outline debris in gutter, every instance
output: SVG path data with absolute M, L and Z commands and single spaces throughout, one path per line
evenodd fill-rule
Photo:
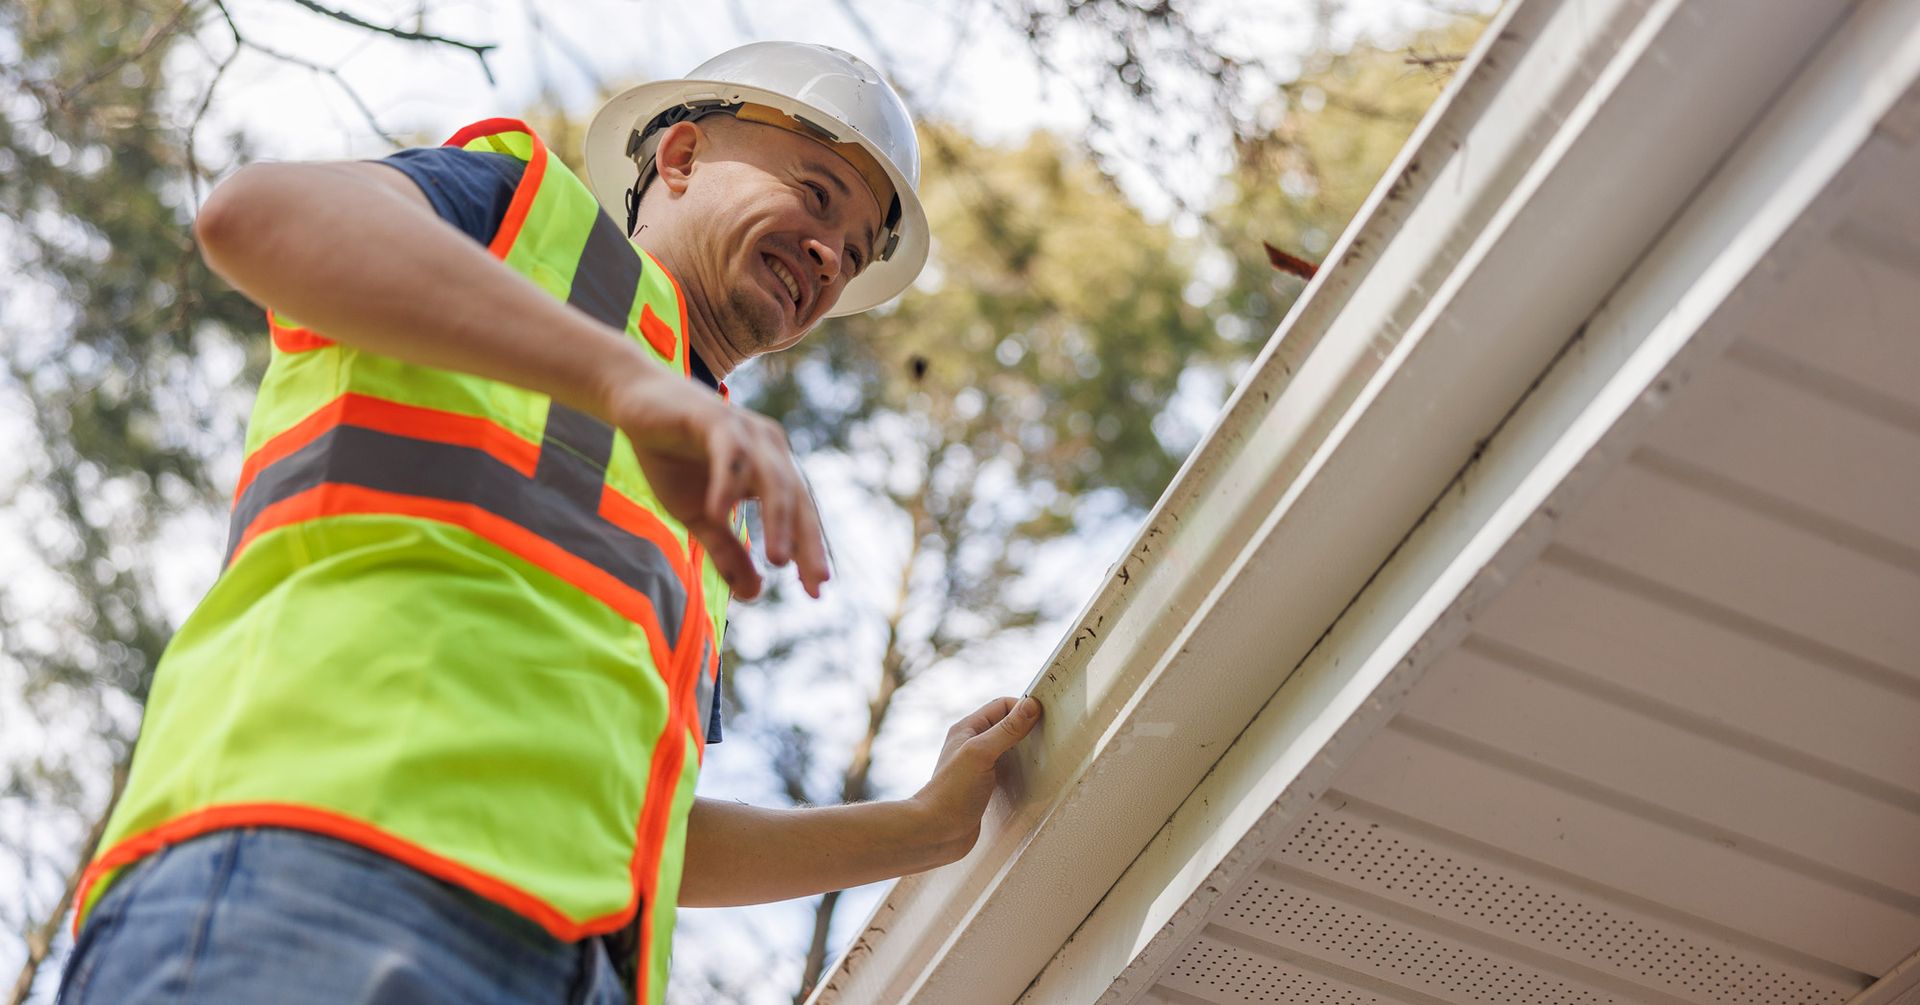
M 1272 265 L 1276 269 L 1298 277 L 1304 280 L 1311 280 L 1317 271 L 1317 264 L 1281 250 L 1270 243 L 1263 241 L 1262 244 Z

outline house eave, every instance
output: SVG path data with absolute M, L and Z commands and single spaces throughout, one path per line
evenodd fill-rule
M 1600 389 L 1655 329 L 1642 323 L 1613 346 L 1588 324 L 1698 204 L 1704 185 L 1845 12 L 1836 5 L 1784 4 L 1736 46 L 1714 38 L 1731 12 L 1705 0 L 1563 4 L 1536 0 L 1504 10 L 1363 211 L 1031 688 L 1049 708 L 1041 733 L 1023 744 L 974 851 L 961 863 L 898 882 L 813 997 L 814 1003 L 1076 1001 L 1114 994 L 1197 909 L 1237 845 L 1289 793 L 1303 799 L 1393 704 L 1418 665 L 1403 658 L 1488 568 L 1586 455 L 1556 446 L 1559 468 L 1528 483 L 1517 466 L 1504 489 L 1533 484 L 1535 495 L 1493 497 L 1462 480 L 1517 408 L 1568 353 L 1584 353 Z M 1380 580 L 1412 560 L 1449 585 L 1426 601 L 1432 623 L 1417 629 L 1396 609 L 1401 654 L 1334 645 L 1336 632 L 1381 627 L 1393 603 L 1414 605 L 1433 588 Z M 1405 550 L 1424 521 L 1451 511 L 1507 520 L 1496 540 L 1453 527 L 1441 551 Z M 1644 395 L 1685 339 L 1611 391 L 1619 414 Z M 1881 120 L 1868 116 L 1829 139 L 1838 157 Z M 1661 162 L 1657 177 L 1622 177 L 1618 164 Z M 1771 243 L 1752 235 L 1741 252 L 1754 261 Z

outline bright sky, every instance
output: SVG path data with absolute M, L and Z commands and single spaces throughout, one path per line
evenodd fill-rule
M 243 127 L 259 156 L 287 159 L 379 156 L 388 149 L 340 85 L 349 83 L 385 128 L 396 137 L 436 142 L 468 122 L 525 108 L 545 92 L 583 118 L 596 105 L 598 80 L 617 86 L 683 74 L 709 56 L 749 40 L 792 39 L 834 45 L 862 55 L 894 75 L 923 117 L 961 120 L 983 137 L 1013 137 L 1039 126 L 1077 134 L 1088 122 L 1080 84 L 1062 82 L 1037 65 L 1026 38 L 1007 24 L 1004 0 L 807 2 L 727 0 L 681 8 L 698 13 L 663 18 L 665 6 L 633 0 L 574 0 L 564 3 L 463 0 L 424 4 L 435 12 L 427 29 L 463 40 L 498 43 L 489 59 L 498 84 L 489 85 L 472 55 L 445 47 L 402 43 L 336 24 L 283 0 L 229 0 L 238 25 L 250 39 L 339 69 L 339 78 L 298 69 L 250 51 L 237 60 L 220 86 L 215 125 Z M 1217 27 L 1242 60 L 1285 70 L 1314 39 L 1314 0 L 1212 0 L 1183 5 L 1196 22 Z M 1351 0 L 1336 20 L 1332 44 L 1342 47 L 1361 35 L 1394 35 L 1434 19 L 1435 0 Z M 1094 39 L 1064 37 L 1047 59 L 1060 69 L 1080 67 L 1099 57 Z M 345 3 L 371 22 L 404 24 L 415 3 Z M 1126 179 L 1135 196 L 1151 202 L 1156 185 L 1146 175 Z M 208 31 L 212 55 L 223 56 L 230 43 Z M 1210 171 L 1181 172 L 1204 182 Z M 1151 127 L 1122 119 L 1122 129 Z

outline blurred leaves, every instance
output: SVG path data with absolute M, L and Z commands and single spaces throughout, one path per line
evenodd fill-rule
M 83 724 L 81 735 L 63 735 L 39 756 L 0 764 L 5 799 L 28 811 L 7 843 L 46 854 L 48 822 L 78 810 L 84 816 L 53 868 L 65 874 L 83 849 L 75 848 L 108 795 L 107 777 L 132 744 L 129 710 L 143 700 L 171 625 L 154 582 L 163 538 L 176 521 L 217 511 L 220 493 L 209 465 L 233 450 L 241 405 L 226 384 L 259 363 L 231 334 L 258 321 L 252 306 L 217 284 L 194 253 L 190 228 L 195 169 L 188 139 L 198 120 L 178 123 L 164 83 L 167 60 L 193 24 L 193 7 L 171 2 L 77 4 L 24 0 L 0 8 L 0 39 L 11 51 L 2 72 L 7 88 L 0 128 L 0 251 L 11 265 L 0 300 L 0 399 L 27 429 L 6 456 L 0 513 L 26 533 L 41 563 L 0 581 L 0 633 L 11 672 L 21 677 L 16 707 L 42 729 Z M 0 905 L 10 929 L 43 928 L 60 901 L 57 881 L 27 884 L 25 905 Z
M 1310 54 L 1301 77 L 1274 91 L 1258 113 L 1272 128 L 1236 139 L 1234 165 L 1208 218 L 1219 245 L 1232 251 L 1232 274 L 1212 306 L 1225 334 L 1239 340 L 1262 340 L 1277 327 L 1303 286 L 1273 269 L 1260 251 L 1263 240 L 1316 263 L 1324 258 L 1448 80 L 1460 54 L 1467 53 L 1485 22 L 1465 18 L 1389 49 L 1363 43 L 1344 53 Z
M 21 402 L 38 436 L 15 459 L 25 475 L 5 496 L 8 510 L 38 498 L 54 527 L 41 535 L 41 553 L 73 590 L 89 645 L 39 653 L 42 667 L 75 684 L 92 679 L 139 698 L 169 627 L 158 610 L 142 553 L 176 515 L 203 512 L 220 501 L 208 464 L 233 448 L 236 412 L 209 380 L 207 355 L 225 350 L 227 370 L 257 369 L 263 356 L 232 337 L 257 323 L 256 309 L 216 282 L 194 252 L 185 129 L 167 120 L 160 66 L 188 20 L 174 3 L 120 4 L 109 8 L 30 1 L 7 9 L 0 22 L 20 50 L 13 106 L 28 113 L 0 119 L 0 213 L 9 221 L 0 238 L 14 266 L 0 386 Z M 31 318 L 21 305 L 38 299 L 51 309 Z M 118 65 L 110 74 L 88 68 Z

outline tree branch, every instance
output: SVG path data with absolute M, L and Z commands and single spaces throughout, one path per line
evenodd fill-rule
M 185 132 L 184 160 L 189 176 L 190 194 L 196 216 L 203 198 L 202 188 L 205 178 L 198 162 L 196 148 L 197 132 L 205 118 L 216 90 L 224 76 L 240 52 L 240 45 L 236 44 L 235 48 L 217 63 Z
M 1460 63 L 1466 58 L 1466 54 L 1455 53 L 1451 54 L 1437 54 L 1429 56 L 1410 54 L 1403 58 L 1404 64 L 1419 66 L 1430 69 L 1434 69 Z
M 900 630 L 910 608 L 913 573 L 920 554 L 924 534 L 923 519 L 927 487 L 924 480 L 912 503 L 912 541 L 902 562 L 895 604 L 887 619 L 887 641 L 882 655 L 880 679 L 869 705 L 869 721 L 865 733 L 855 746 L 843 775 L 841 797 L 843 802 L 858 802 L 867 799 L 873 749 L 888 717 L 895 694 L 906 679 L 907 656 Z M 816 905 L 814 925 L 800 985 L 794 996 L 795 1005 L 805 1002 L 824 972 L 831 926 L 839 898 L 839 890 L 824 894 Z
M 167 20 L 153 27 L 134 50 L 107 61 L 74 85 L 60 90 L 57 95 L 58 104 L 64 105 L 81 91 L 113 74 L 123 67 L 144 57 L 179 27 L 192 7 L 192 0 L 188 0 L 180 5 Z
M 53 941 L 73 904 L 81 878 L 96 853 L 108 820 L 124 789 L 127 779 L 129 760 L 123 757 L 114 767 L 112 786 L 107 803 L 91 825 L 81 851 L 69 872 L 62 896 L 47 916 L 29 932 L 26 938 L 27 957 L 9 995 L 8 1005 L 24 1005 L 31 993 L 39 970 L 49 955 Z
M 331 77 L 360 112 L 370 128 L 384 141 L 397 148 L 403 145 L 382 127 L 375 114 L 337 68 L 324 65 L 267 47 L 248 38 L 242 33 L 223 0 L 214 0 L 214 5 L 222 15 L 237 46 L 251 49 L 273 59 Z
M 404 40 L 449 46 L 470 52 L 476 57 L 489 84 L 496 82 L 486 56 L 498 46 L 492 43 L 472 43 L 432 33 L 419 32 L 372 23 L 345 11 L 327 7 L 312 0 L 291 0 L 297 5 L 315 13 L 352 26 Z
M 524 8 L 534 39 L 547 41 L 566 58 L 597 95 L 605 96 L 611 92 L 607 81 L 594 67 L 592 61 L 580 47 L 544 19 L 539 12 L 537 0 L 526 0 Z M 537 41 L 532 47 L 534 55 L 540 66 L 541 86 L 543 97 L 555 92 L 548 77 L 541 47 Z M 555 108 L 559 107 L 558 99 L 554 99 Z

